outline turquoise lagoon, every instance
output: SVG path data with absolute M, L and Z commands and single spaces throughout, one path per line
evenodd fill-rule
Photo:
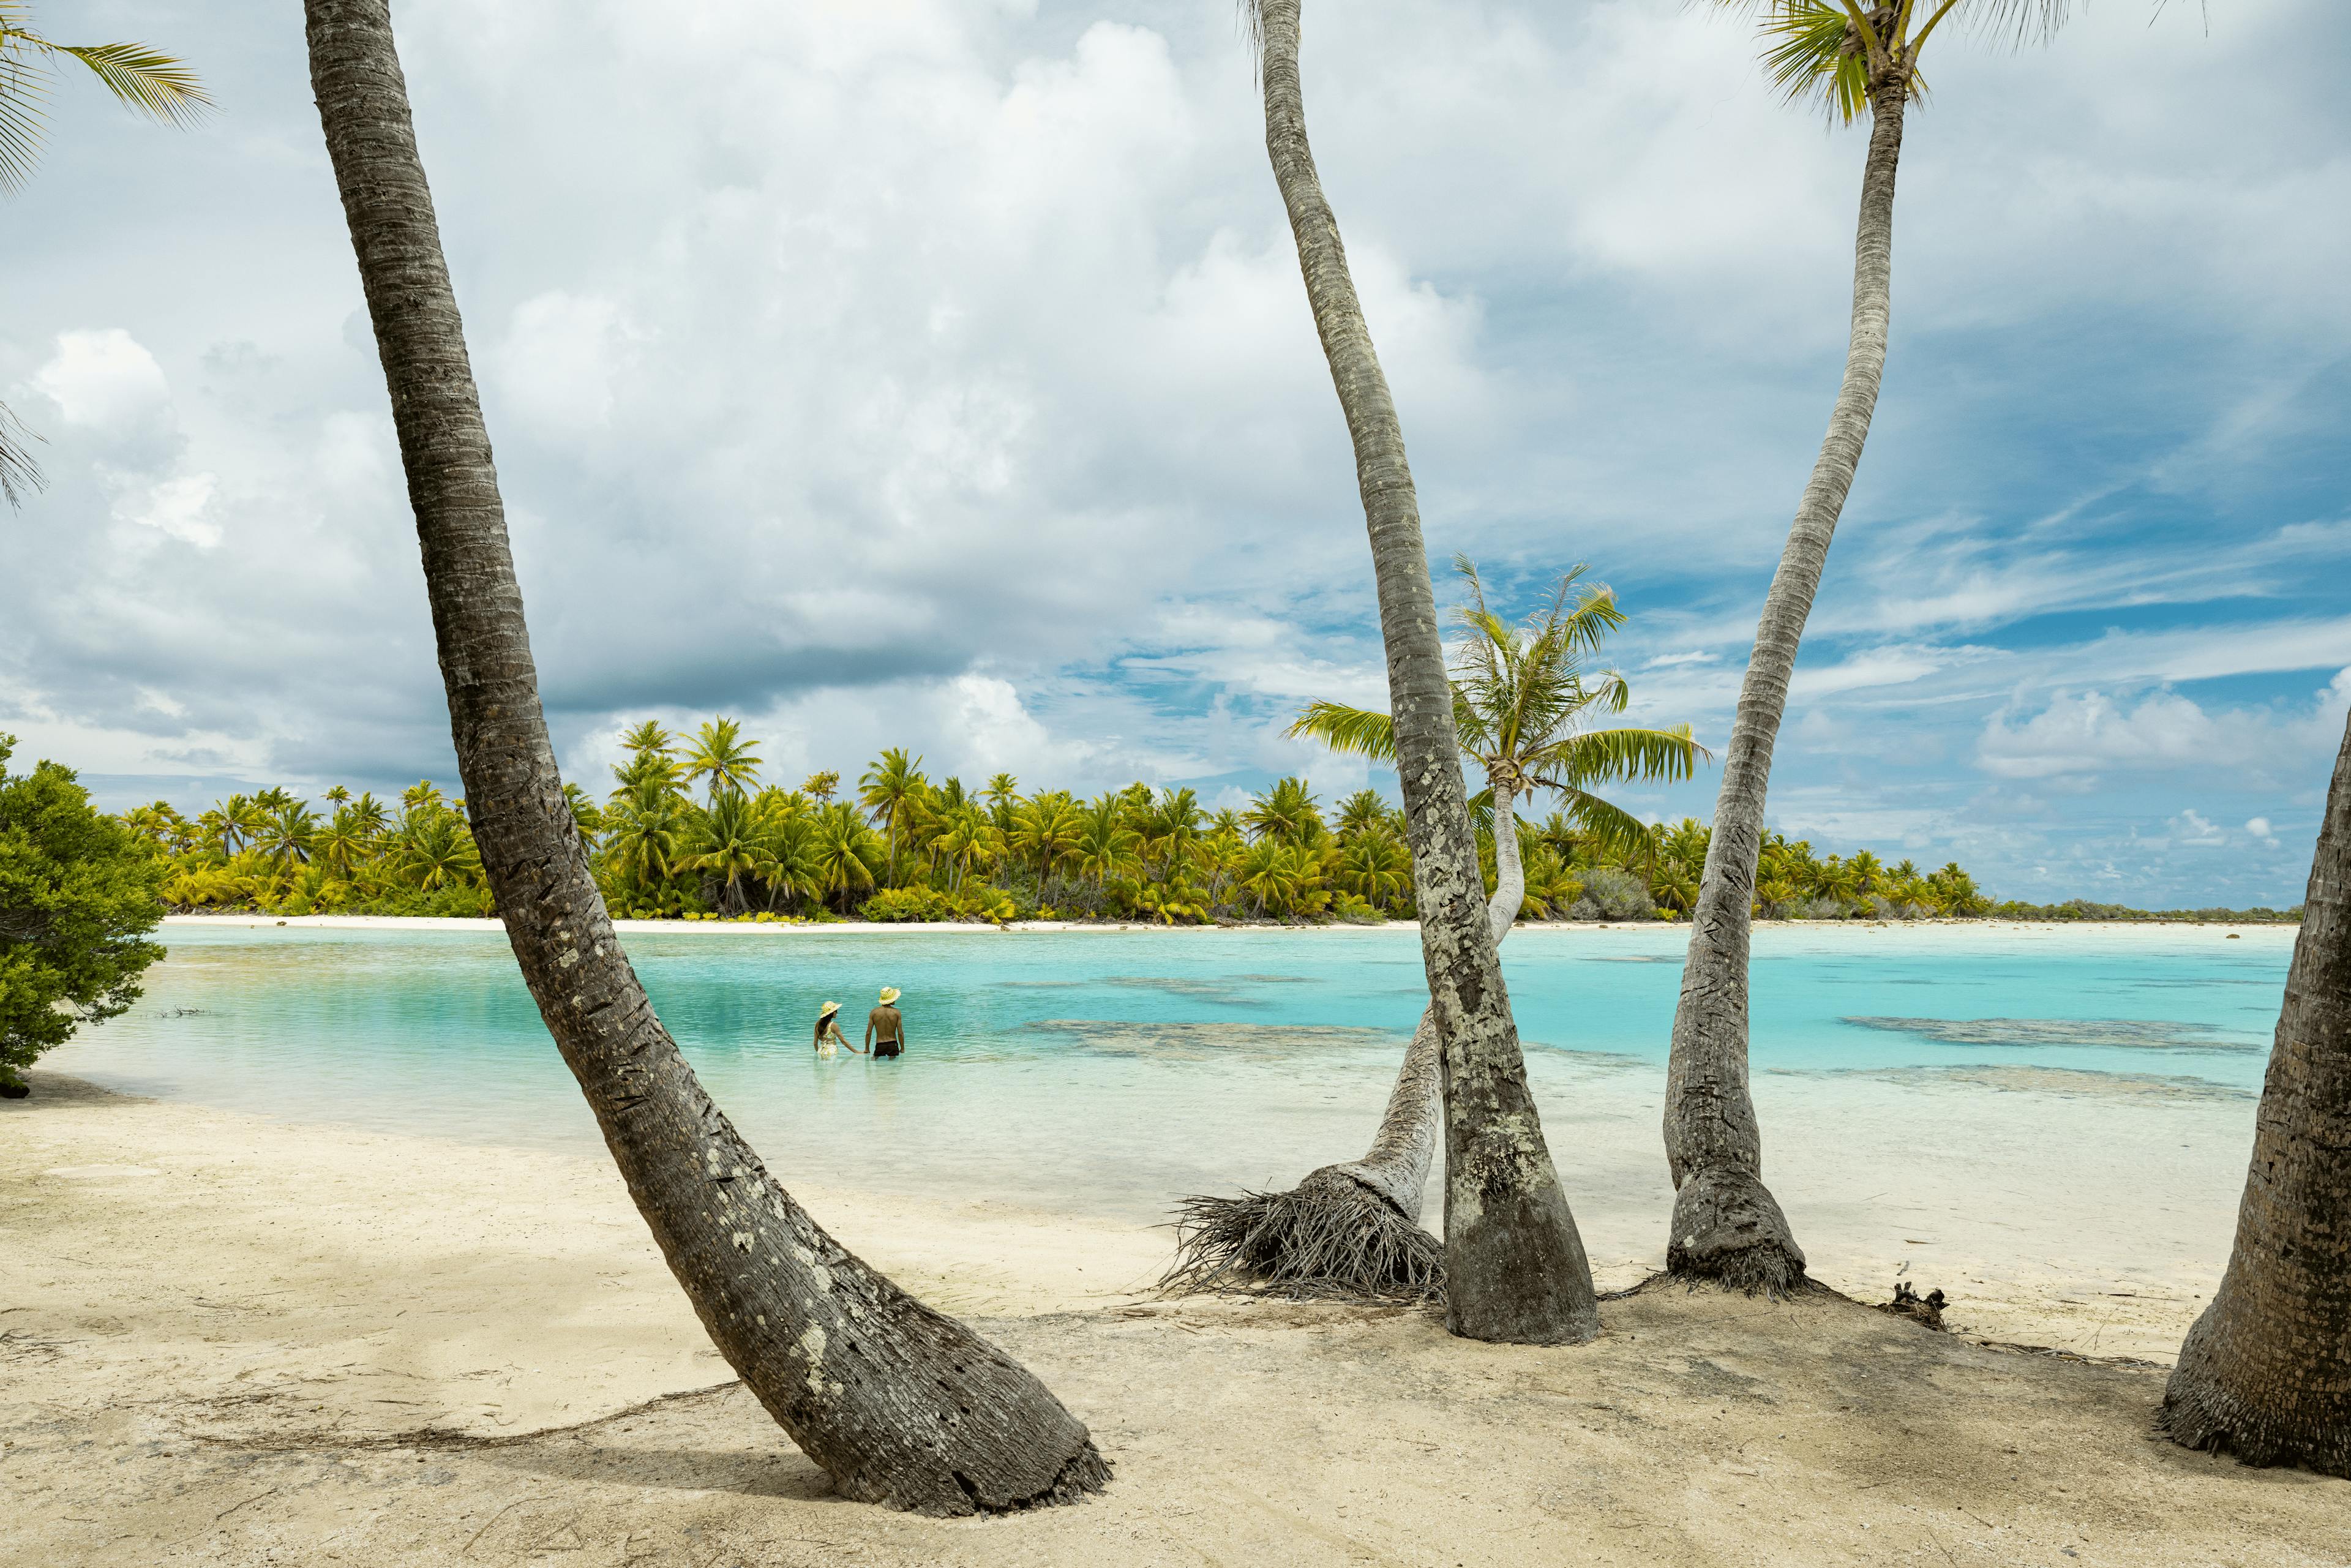
M 1361 1151 L 1424 998 L 1416 936 L 1408 929 L 904 933 L 735 927 L 624 937 L 657 1008 L 718 1101 L 787 1181 L 975 1197 L 1128 1218 L 1155 1218 L 1177 1193 L 1288 1183 L 1310 1166 Z M 1764 929 L 1755 940 L 1753 1053 L 1761 1098 L 1834 1097 L 1840 1082 L 1929 1085 L 1980 1100 L 2020 1087 L 2076 1095 L 2089 1118 L 2152 1097 L 2201 1105 L 2215 1140 L 2249 1126 L 2291 950 L 2292 931 L 2252 929 L 2234 941 L 2214 928 L 1885 927 Z M 224 925 L 166 927 L 169 952 L 133 1013 L 85 1034 L 48 1063 L 121 1091 L 312 1122 L 507 1145 L 594 1148 L 597 1133 L 496 932 Z M 1641 1151 L 1651 1137 L 1687 928 L 1521 929 L 1504 949 L 1508 980 L 1555 1149 L 1573 1165 L 1580 1122 L 1622 1124 L 1605 1139 Z M 815 1059 L 806 1041 L 820 1002 L 839 999 L 852 1039 L 881 985 L 904 988 L 912 1049 L 899 1062 Z

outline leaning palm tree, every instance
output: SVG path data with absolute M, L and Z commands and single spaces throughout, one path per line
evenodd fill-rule
M 1300 0 L 1244 0 L 1257 44 L 1270 158 L 1293 234 L 1311 310 L 1352 439 L 1377 585 L 1402 789 L 1407 813 L 1424 960 L 1441 1050 L 1447 1134 L 1446 1262 L 1448 1330 L 1468 1337 L 1517 1343 L 1577 1343 L 1596 1336 L 1599 1322 L 1587 1259 L 1541 1129 L 1485 906 L 1477 847 L 1470 825 L 1416 500 L 1395 411 L 1352 282 L 1335 218 L 1322 192 L 1307 138 L 1299 71 Z
M 2230 1451 L 2253 1465 L 2299 1464 L 2334 1476 L 2351 1477 L 2351 726 L 2347 726 L 2333 774 L 2256 1124 L 2253 1149 L 2231 1256 L 2220 1289 L 2186 1336 L 2157 1424 L 2172 1439 L 2192 1448 Z
M 212 105 L 194 72 L 184 63 L 138 43 L 66 46 L 50 40 L 33 26 L 30 5 L 23 0 L 0 0 L 0 194 L 16 194 L 29 178 L 37 159 L 43 135 L 47 91 L 56 65 L 69 59 L 87 70 L 126 108 L 158 122 L 186 127 Z M 5 403 L 0 403 L 0 500 L 17 507 L 25 491 L 40 489 L 46 482 L 26 443 L 41 438 L 25 428 Z
M 1761 14 L 1767 68 L 1790 100 L 1817 102 L 1848 124 L 1866 112 L 1872 126 L 1862 181 L 1848 354 L 1826 434 L 1765 601 L 1729 742 L 1671 1040 L 1664 1127 L 1667 1154 L 1677 1194 L 1666 1255 L 1669 1272 L 1750 1290 L 1787 1291 L 1802 1281 L 1806 1260 L 1778 1203 L 1762 1182 L 1761 1134 L 1748 1082 L 1749 954 L 1769 769 L 1801 638 L 1873 416 L 1888 341 L 1894 196 L 1906 110 L 1924 88 L 1917 71 L 1921 51 L 1945 23 L 1961 16 L 1985 24 L 2046 32 L 2064 19 L 2068 0 L 1901 0 L 1867 10 L 1853 0 L 1719 0 L 1717 4 Z
M 313 86 L 383 365 L 420 540 L 459 765 L 485 869 L 519 965 L 555 1041 L 590 1103 L 633 1199 L 716 1346 L 771 1414 L 850 1498 L 938 1514 L 996 1512 L 1072 1499 L 1103 1486 L 1108 1473 L 1087 1432 L 1035 1378 L 963 1325 L 925 1307 L 841 1248 L 783 1189 L 707 1095 L 654 1013 L 619 944 L 572 822 L 546 727 L 491 453 L 413 130 L 385 0 L 304 0 Z
M 1464 751 L 1484 768 L 1492 809 L 1497 881 L 1487 909 L 1494 943 L 1505 939 L 1525 904 L 1526 885 L 1514 806 L 1518 797 L 1548 789 L 1559 794 L 1587 839 L 1624 848 L 1647 842 L 1648 827 L 1588 788 L 1609 781 L 1674 781 L 1688 778 L 1701 751 L 1687 728 L 1591 727 L 1583 720 L 1590 712 L 1622 713 L 1630 702 L 1629 686 L 1614 671 L 1587 671 L 1583 662 L 1626 617 L 1606 588 L 1579 588 L 1583 568 L 1566 572 L 1545 607 L 1515 628 L 1489 611 L 1474 564 L 1460 557 L 1455 564 L 1472 592 L 1456 620 L 1466 633 L 1449 678 L 1454 726 Z M 1288 1192 L 1187 1197 L 1179 1209 L 1179 1251 L 1165 1282 L 1176 1289 L 1255 1288 L 1324 1295 L 1416 1298 L 1436 1292 L 1442 1272 L 1417 1220 L 1441 1120 L 1437 1012 L 1432 1005 L 1416 1030 L 1371 1150 L 1360 1160 L 1320 1168 Z M 1318 700 L 1307 705 L 1287 733 L 1322 740 L 1333 749 L 1396 764 L 1396 727 L 1389 714 Z

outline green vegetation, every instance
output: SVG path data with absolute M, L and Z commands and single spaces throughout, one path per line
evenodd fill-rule
M 164 950 L 144 939 L 159 922 L 158 867 L 120 821 L 95 811 L 71 769 L 44 760 L 25 775 L 6 771 L 16 737 L 0 734 L 0 1097 L 19 1098 L 27 1092 L 18 1073 L 43 1052 L 66 1041 L 78 1027 L 120 1015 L 141 993 L 137 978 Z
M 2215 907 L 2151 911 L 2117 904 L 2075 899 L 2047 905 L 2009 900 L 1992 906 L 1989 912 L 1994 918 L 2024 921 L 2157 921 L 2221 924 L 2300 924 L 2304 912 L 2300 905 L 2283 911 L 2262 906 L 2241 910 Z
M 1239 807 L 1208 811 L 1191 790 L 1134 784 L 1086 800 L 1057 789 L 1024 795 L 1008 774 L 974 791 L 960 778 L 929 779 L 919 757 L 892 748 L 862 773 L 853 800 L 838 799 L 839 774 L 813 774 L 796 789 L 760 785 L 760 759 L 734 720 L 716 718 L 683 742 L 648 721 L 627 733 L 629 754 L 602 802 L 571 784 L 565 789 L 608 904 L 619 917 L 780 920 L 1008 920 L 1042 917 L 1202 924 L 1221 920 L 1374 920 L 1414 913 L 1402 813 L 1368 789 L 1325 806 L 1303 778 L 1282 779 Z M 122 817 L 159 863 L 162 898 L 179 911 L 486 916 L 494 907 L 460 801 L 421 781 L 392 808 L 370 794 L 328 789 L 319 809 L 283 788 L 232 797 L 191 820 L 161 800 Z M 1694 900 L 1708 831 L 1694 820 L 1661 828 L 1554 810 L 1544 821 L 1514 823 L 1527 877 L 1525 919 L 1679 919 Z M 1771 918 L 1886 918 L 1982 915 L 1992 907 L 1956 864 L 1923 874 L 1907 861 L 1889 868 L 1868 852 L 1816 859 L 1810 842 L 1770 838 L 1757 913 Z M 1496 873 L 1490 808 L 1479 813 L 1479 850 L 1489 891 Z

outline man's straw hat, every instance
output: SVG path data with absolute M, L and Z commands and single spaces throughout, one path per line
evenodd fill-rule
M 884 987 L 880 991 L 879 1003 L 885 1006 L 893 1003 L 899 998 L 901 992 L 896 987 Z
M 842 1005 L 837 1001 L 828 1001 L 822 1004 L 820 1013 L 820 1020 L 829 1017 L 838 1012 Z

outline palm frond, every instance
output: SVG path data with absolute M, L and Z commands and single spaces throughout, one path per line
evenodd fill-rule
M 0 193 L 13 193 L 23 187 L 37 160 L 43 136 L 48 71 L 43 63 L 27 57 L 15 46 L 21 36 L 6 29 L 0 17 Z
M 138 43 L 116 43 L 95 46 L 47 46 L 57 52 L 80 60 L 123 105 L 157 121 L 185 128 L 214 105 L 193 70 L 183 62 Z
M 1357 755 L 1393 764 L 1395 758 L 1394 724 L 1388 714 L 1316 699 L 1304 706 L 1285 732 L 1289 737 L 1317 739 L 1337 753 Z
M 1711 754 L 1695 742 L 1687 725 L 1661 729 L 1629 727 L 1583 732 L 1561 737 L 1529 758 L 1528 776 L 1545 785 L 1567 793 L 1587 783 L 1615 780 L 1674 782 L 1690 778 L 1699 758 L 1711 759 Z
M 45 439 L 25 426 L 6 403 L 0 402 L 0 497 L 12 510 L 20 507 L 25 491 L 37 492 L 46 486 L 46 478 L 25 444 Z
M 1843 6 L 1822 0 L 1773 0 L 1759 26 L 1766 44 L 1762 62 L 1772 84 L 1791 105 L 1815 101 L 1833 118 L 1852 124 L 1868 107 L 1868 62 L 1865 53 L 1846 48 L 1853 17 Z
M 1623 857 L 1649 850 L 1653 842 L 1650 826 L 1619 808 L 1580 789 L 1562 789 L 1567 815 L 1605 852 Z

